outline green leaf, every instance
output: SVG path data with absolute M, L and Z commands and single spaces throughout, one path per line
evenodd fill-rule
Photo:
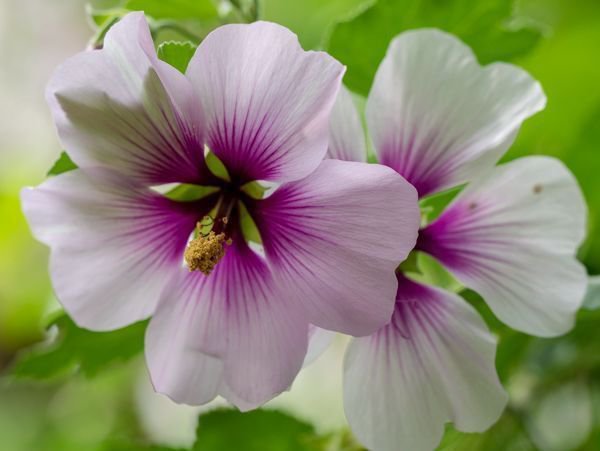
M 130 326 L 110 332 L 95 332 L 80 328 L 64 313 L 54 320 L 49 326 L 57 326 L 58 332 L 55 340 L 48 344 L 39 345 L 21 355 L 12 369 L 12 374 L 16 377 L 22 378 L 45 379 L 63 375 L 77 369 L 88 377 L 93 377 L 111 364 L 128 360 L 141 352 L 143 348 L 146 321 L 136 323 Z
M 76 169 L 77 169 L 77 165 L 71 160 L 67 153 L 63 151 L 60 156 L 53 165 L 47 174 L 48 176 L 57 175 Z
M 231 181 L 230 176 L 227 169 L 223 163 L 213 152 L 209 152 L 205 158 L 206 165 L 213 175 L 226 181 Z
M 595 310 L 600 308 L 600 276 L 590 276 L 589 279 L 588 286 L 586 294 L 583 305 L 583 308 L 589 310 Z
M 214 186 L 204 186 L 189 184 L 180 184 L 163 195 L 169 199 L 180 202 L 189 202 L 198 200 L 219 191 L 219 188 Z
M 297 34 L 304 48 L 309 49 L 322 48 L 334 23 L 354 16 L 367 5 L 371 4 L 374 0 L 304 0 L 300 1 L 280 0 L 262 0 L 260 10 L 262 19 L 279 23 L 289 28 Z
M 382 59 L 391 40 L 400 33 L 409 29 L 428 27 L 440 28 L 457 35 L 473 48 L 481 63 L 485 64 L 496 60 L 506 60 L 528 53 L 535 45 L 541 37 L 539 30 L 528 27 L 519 28 L 510 24 L 515 2 L 506 0 L 475 1 L 469 0 L 380 0 L 353 19 L 336 25 L 331 36 L 328 48 L 328 52 L 348 66 L 345 82 L 349 88 L 364 95 L 368 93 L 374 75 Z
M 179 70 L 180 72 L 185 73 L 189 62 L 196 51 L 197 46 L 189 41 L 184 42 L 176 41 L 166 41 L 159 45 L 157 52 L 159 58 Z
M 128 0 L 125 4 L 125 8 L 132 11 L 143 11 L 148 15 L 156 19 L 208 19 L 217 16 L 217 11 L 215 6 L 211 0 Z
M 258 228 L 254 220 L 249 212 L 243 202 L 239 202 L 240 220 L 240 227 L 243 235 L 246 241 L 251 242 L 262 244 L 262 239 Z
M 257 410 L 246 413 L 241 413 L 235 410 L 225 409 L 219 409 L 200 416 L 197 431 L 197 439 L 192 449 L 194 451 L 221 451 L 225 450 L 246 451 L 305 451 L 316 438 L 313 427 L 286 414 L 277 411 L 267 410 Z

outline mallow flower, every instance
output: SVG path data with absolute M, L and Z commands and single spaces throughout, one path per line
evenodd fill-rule
M 344 66 L 323 52 L 303 52 L 295 35 L 281 26 L 263 22 L 219 27 L 201 42 L 184 75 L 157 58 L 147 23 L 142 13 L 131 13 L 108 31 L 103 49 L 84 52 L 68 60 L 55 73 L 46 92 L 62 144 L 79 168 L 52 178 L 22 193 L 23 208 L 36 237 L 51 248 L 50 273 L 57 297 L 79 326 L 95 330 L 111 330 L 151 316 L 146 336 L 145 354 L 154 388 L 181 403 L 202 404 L 220 394 L 243 410 L 258 406 L 290 386 L 307 353 L 308 338 L 315 326 L 360 336 L 371 334 L 390 319 L 397 285 L 394 270 L 416 244 L 419 216 L 416 190 L 389 167 L 325 160 L 330 112 L 339 88 Z M 203 186 L 208 194 L 179 201 L 159 193 L 158 187 L 175 183 L 182 189 Z M 278 186 L 268 198 L 249 194 L 248 185 L 255 181 L 268 181 Z M 255 224 L 263 246 L 252 244 L 240 222 L 248 215 Z M 206 148 L 222 162 L 228 174 L 209 170 L 205 157 Z
M 416 188 L 421 199 L 452 188 L 466 186 L 437 218 L 421 227 L 415 251 L 430 254 L 463 284 L 480 293 L 499 320 L 520 331 L 543 337 L 557 336 L 570 329 L 585 292 L 588 276 L 574 255 L 585 234 L 586 206 L 576 180 L 559 160 L 541 156 L 531 156 L 493 167 L 513 141 L 523 120 L 545 107 L 545 97 L 539 84 L 521 69 L 501 62 L 481 67 L 470 49 L 455 37 L 435 29 L 405 32 L 393 40 L 378 70 L 366 104 L 366 120 L 378 161 L 394 169 Z M 499 418 L 508 400 L 495 371 L 496 341 L 477 312 L 456 293 L 418 281 L 419 277 L 397 270 L 398 288 L 392 321 L 371 336 L 353 339 L 346 353 L 344 373 L 344 397 L 346 416 L 357 438 L 372 450 L 433 450 L 440 441 L 447 421 L 463 432 L 483 432 Z M 366 160 L 365 138 L 358 115 L 348 91 L 342 90 L 335 106 L 331 126 L 329 157 L 360 161 Z

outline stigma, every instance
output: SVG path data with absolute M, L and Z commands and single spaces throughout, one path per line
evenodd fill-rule
M 190 271 L 199 271 L 208 276 L 225 254 L 226 249 L 225 246 L 231 244 L 231 240 L 226 238 L 225 233 L 216 233 L 212 230 L 205 235 L 200 234 L 189 243 L 184 253 L 184 259 Z

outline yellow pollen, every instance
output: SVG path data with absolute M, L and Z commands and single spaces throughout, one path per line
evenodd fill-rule
M 215 234 L 215 232 L 211 231 L 206 235 L 200 235 L 189 243 L 184 253 L 184 259 L 190 271 L 200 271 L 208 276 L 217 264 L 225 254 L 225 244 L 231 244 L 231 240 L 226 238 L 224 233 Z

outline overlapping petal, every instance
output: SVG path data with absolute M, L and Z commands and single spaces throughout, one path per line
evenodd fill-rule
M 367 155 L 365 136 L 361 120 L 357 109 L 355 105 L 350 92 L 342 85 L 332 111 L 330 121 L 329 147 L 328 148 L 327 157 L 341 160 L 362 162 L 366 161 Z
M 482 320 L 473 308 L 455 294 L 413 282 L 400 276 L 396 306 L 391 323 L 372 336 L 354 339 L 349 346 L 345 362 L 344 394 L 346 415 L 353 431 L 361 442 L 369 448 L 379 451 L 394 451 L 398 450 L 427 451 L 434 449 L 442 438 L 446 421 L 452 421 L 458 429 L 467 432 L 481 432 L 495 422 L 503 411 L 507 397 L 498 380 L 494 364 L 496 343 Z
M 572 327 L 576 310 L 580 307 L 586 290 L 587 278 L 584 267 L 576 260 L 575 253 L 585 234 L 587 209 L 582 194 L 574 177 L 559 160 L 546 157 L 527 157 L 502 165 L 485 174 L 468 186 L 440 217 L 421 232 L 417 247 L 429 253 L 438 259 L 465 284 L 480 293 L 500 319 L 512 327 L 535 335 L 550 336 L 562 334 Z
M 282 26 L 265 22 L 259 22 L 247 25 L 226 25 L 210 33 L 200 45 L 188 67 L 187 74 L 200 98 L 208 123 L 208 145 L 223 162 L 233 177 L 242 181 L 263 180 L 282 182 L 299 179 L 307 175 L 317 167 L 327 150 L 329 117 L 344 70 L 342 65 L 324 52 L 303 52 L 295 35 Z
M 436 30 L 407 31 L 392 41 L 387 53 L 377 72 L 367 103 L 366 114 L 370 132 L 381 163 L 392 167 L 414 185 L 421 197 L 458 185 L 469 180 L 496 162 L 512 142 L 520 125 L 524 120 L 544 107 L 545 97 L 539 84 L 524 71 L 509 64 L 497 63 L 481 68 L 470 49 L 452 35 Z
M 269 197 L 257 203 L 253 212 L 262 237 L 266 254 L 289 298 L 304 308 L 311 322 L 317 326 L 358 336 L 372 333 L 388 321 L 392 311 L 396 285 L 394 270 L 414 246 L 420 219 L 415 189 L 392 170 L 384 166 L 327 159 L 323 162 L 316 171 L 303 180 L 283 185 Z
M 201 405 L 220 394 L 243 410 L 255 408 L 287 389 L 302 366 L 308 343 L 308 323 L 306 317 L 284 292 L 279 291 L 270 271 L 263 259 L 253 252 L 242 239 L 234 239 L 223 258 L 208 277 L 198 272 L 181 274 L 167 289 L 148 328 L 146 339 L 146 355 L 154 387 L 178 402 Z
M 103 49 L 83 52 L 66 61 L 54 74 L 47 88 L 47 96 L 62 144 L 76 163 L 83 168 L 99 166 L 117 170 L 134 179 L 146 184 L 160 184 L 174 182 L 198 183 L 209 176 L 204 163 L 203 128 L 204 121 L 199 102 L 188 80 L 175 69 L 157 58 L 146 21 L 142 13 L 130 13 L 110 29 L 106 36 Z
M 131 186 L 131 182 L 114 173 L 96 169 L 88 171 L 76 170 L 51 178 L 36 188 L 25 188 L 22 193 L 22 207 L 36 238 L 51 247 L 50 271 L 54 288 L 58 298 L 77 323 L 84 327 L 95 330 L 104 330 L 118 328 L 148 317 L 155 309 L 161 291 L 177 271 L 182 271 L 182 257 L 189 235 L 193 231 L 199 212 L 208 211 L 207 200 L 186 204 L 177 204 L 150 191 Z

